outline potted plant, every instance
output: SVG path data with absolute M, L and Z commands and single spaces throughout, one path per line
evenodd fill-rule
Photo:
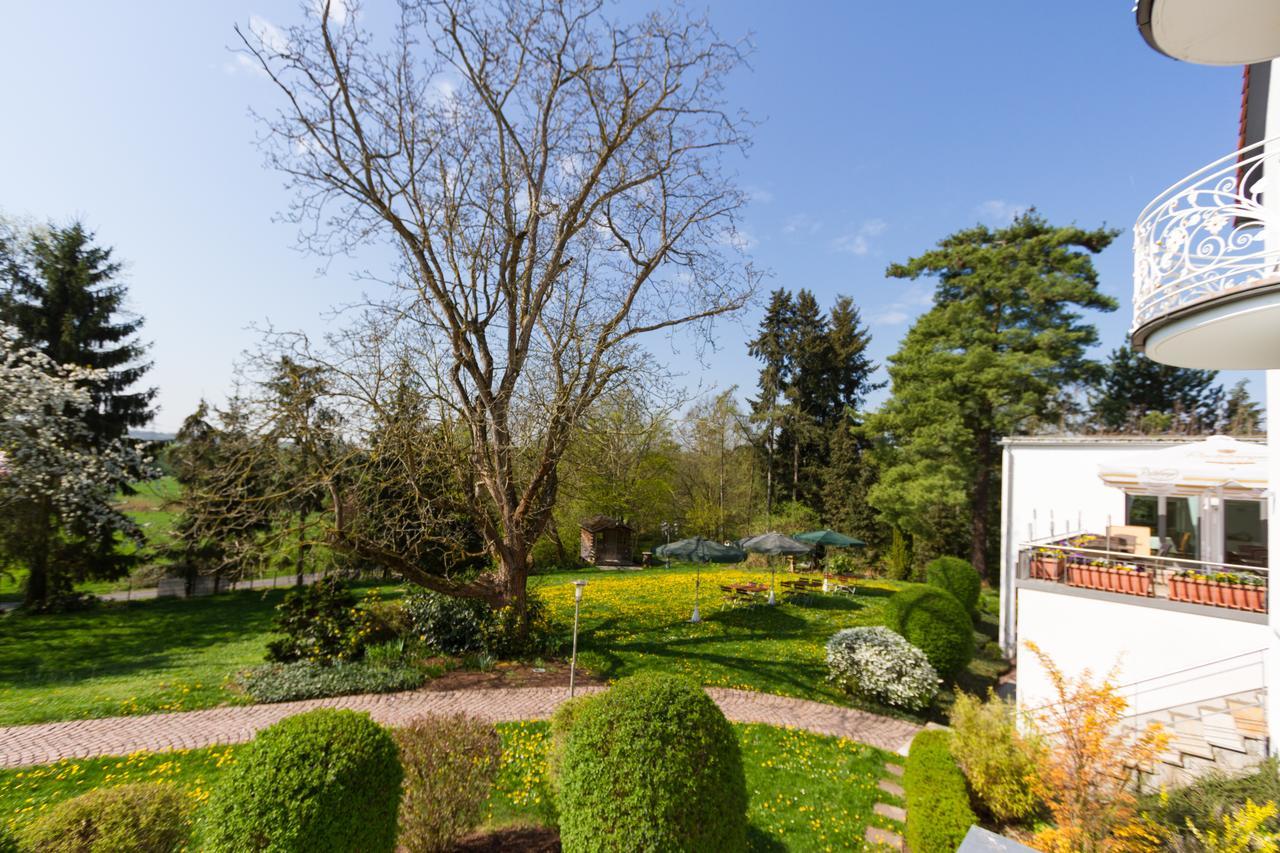
M 1256 612 L 1266 612 L 1266 585 L 1264 579 L 1256 575 L 1224 572 L 1208 573 L 1192 570 L 1185 570 L 1170 578 L 1169 600 L 1241 609 Z
M 1068 579 L 1068 584 L 1091 589 L 1100 589 L 1102 584 L 1100 572 L 1110 566 L 1110 561 L 1102 558 L 1082 559 L 1073 563 L 1069 566 Z
M 1030 569 L 1032 578 L 1054 581 L 1061 580 L 1066 557 L 1064 552 L 1055 548 L 1037 548 L 1032 557 Z
M 1136 564 L 1119 563 L 1102 571 L 1103 588 L 1109 591 L 1145 596 L 1150 594 L 1152 583 L 1152 575 Z

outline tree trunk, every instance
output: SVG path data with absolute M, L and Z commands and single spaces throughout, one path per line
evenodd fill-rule
M 502 585 L 506 595 L 507 605 L 515 609 L 517 620 L 517 634 L 522 641 L 528 634 L 527 580 L 529 572 L 529 548 L 522 542 L 512 542 L 508 541 L 500 544 L 500 568 Z
M 990 508 L 990 494 L 992 478 L 992 443 L 990 435 L 984 432 L 979 434 L 975 452 L 977 468 L 971 496 L 971 561 L 975 569 L 983 580 L 989 580 L 987 561 L 987 544 Z
M 306 531 L 305 524 L 306 514 L 303 510 L 299 515 L 299 523 L 297 537 L 297 547 L 295 561 L 296 586 L 303 587 L 305 579 L 305 566 L 307 546 L 306 541 Z
M 49 595 L 49 557 L 51 510 L 42 503 L 33 508 L 33 534 L 29 553 L 27 582 L 24 597 L 24 607 L 31 608 L 45 604 Z

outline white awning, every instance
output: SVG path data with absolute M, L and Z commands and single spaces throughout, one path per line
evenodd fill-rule
M 1134 455 L 1123 460 L 1099 464 L 1099 476 L 1107 484 L 1131 494 L 1193 496 L 1208 492 L 1233 497 L 1261 499 L 1268 486 L 1267 449 L 1265 445 L 1239 441 L 1226 436 L 1212 436 L 1205 440 Z

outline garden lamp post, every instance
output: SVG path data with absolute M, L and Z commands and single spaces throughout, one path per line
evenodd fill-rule
M 572 582 L 574 586 L 574 602 L 575 606 L 570 677 L 569 692 L 570 698 L 574 698 L 575 686 L 575 676 L 580 604 L 584 588 L 586 584 L 586 580 L 576 580 Z
M 678 535 L 679 527 L 678 523 L 667 521 L 661 522 L 661 528 L 666 538 L 666 544 L 670 546 L 673 534 Z M 670 557 L 668 554 L 665 558 L 668 569 L 671 563 Z

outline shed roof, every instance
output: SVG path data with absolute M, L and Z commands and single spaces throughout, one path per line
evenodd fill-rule
M 616 519 L 603 515 L 596 515 L 579 522 L 582 529 L 592 533 L 599 532 L 606 529 L 616 528 L 632 530 L 630 526 Z

